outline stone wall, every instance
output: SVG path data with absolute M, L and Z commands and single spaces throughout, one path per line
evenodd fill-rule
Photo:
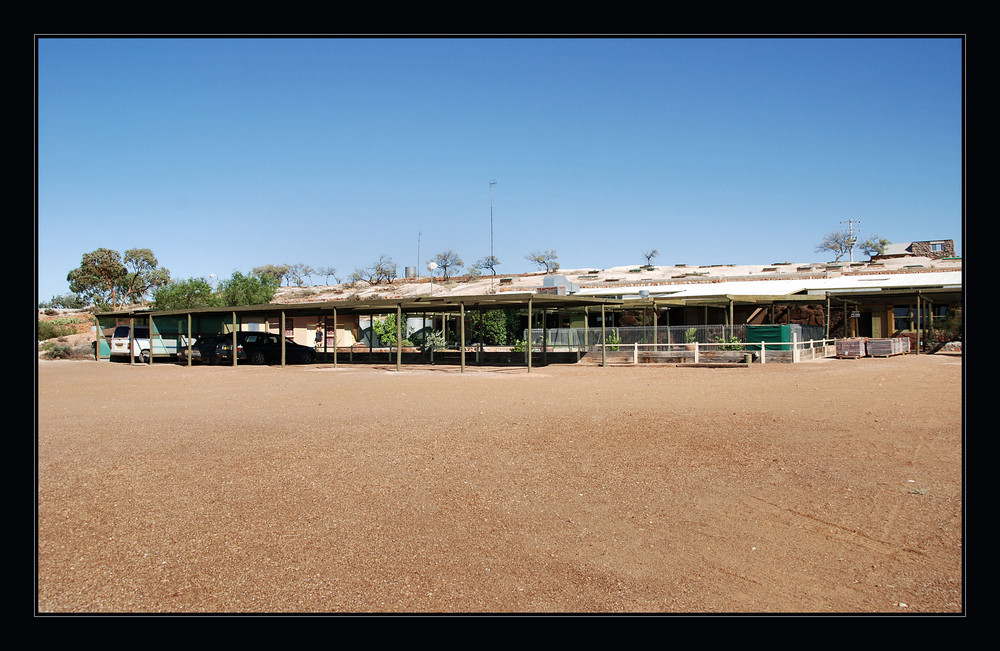
M 939 241 L 920 241 L 911 243 L 911 251 L 912 255 L 920 257 L 936 258 L 955 257 L 954 240 L 941 240 Z M 941 244 L 940 250 L 934 250 L 931 244 Z

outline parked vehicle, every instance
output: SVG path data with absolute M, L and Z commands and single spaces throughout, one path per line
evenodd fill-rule
M 204 336 L 199 336 L 191 343 L 191 359 L 192 363 L 204 362 L 207 363 L 217 363 L 216 353 L 217 345 L 227 338 L 231 344 L 232 339 L 231 335 L 208 335 Z M 188 348 L 185 343 L 178 348 L 178 360 L 182 363 L 187 363 Z
M 113 333 L 111 340 L 110 358 L 113 360 L 122 358 L 129 359 L 130 325 L 117 325 Z M 149 361 L 150 349 L 149 326 L 136 326 L 134 335 L 132 339 L 132 358 L 141 359 L 144 363 Z M 177 343 L 175 339 L 156 336 L 152 348 L 153 355 L 157 357 L 166 356 L 173 356 L 177 354 Z
M 232 361 L 233 339 L 231 334 L 224 336 L 220 336 L 216 341 L 215 349 L 209 358 L 209 362 L 215 364 L 230 364 Z M 241 361 L 246 359 L 246 353 L 243 347 L 242 342 L 238 336 L 237 347 L 237 360 Z
M 281 362 L 281 340 L 277 334 L 254 332 L 238 332 L 237 337 L 237 361 L 245 359 L 251 363 L 256 364 Z M 311 363 L 315 358 L 315 352 L 313 348 L 297 344 L 286 337 L 284 342 L 286 361 L 290 363 Z M 232 336 L 222 336 L 216 347 L 215 354 L 220 363 L 232 362 Z

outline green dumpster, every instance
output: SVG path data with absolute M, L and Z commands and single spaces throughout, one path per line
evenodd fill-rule
M 758 351 L 761 349 L 760 342 L 765 342 L 765 350 L 791 350 L 792 332 L 796 324 L 787 324 L 783 325 L 746 325 L 746 349 Z

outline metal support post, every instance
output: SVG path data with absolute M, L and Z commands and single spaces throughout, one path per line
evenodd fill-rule
M 466 345 L 465 334 L 465 307 L 464 302 L 460 302 L 460 354 L 461 372 L 464 373 L 465 369 L 466 358 L 465 349 Z
M 397 372 L 401 371 L 402 337 L 402 321 L 401 304 L 397 304 L 396 313 L 396 370 Z

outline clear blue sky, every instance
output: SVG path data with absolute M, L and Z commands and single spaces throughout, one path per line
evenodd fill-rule
M 95 248 L 150 248 L 175 279 L 229 275 L 265 264 L 295 263 L 335 267 L 343 277 L 385 255 L 426 275 L 425 262 L 438 252 L 453 249 L 469 264 L 490 253 L 491 181 L 494 249 L 502 275 L 535 270 L 524 255 L 533 249 L 555 249 L 563 269 L 640 264 L 642 250 L 658 248 L 657 264 L 761 264 L 828 260 L 814 246 L 847 219 L 860 220 L 861 238 L 878 233 L 894 242 L 950 237 L 962 253 L 963 146 L 962 41 L 954 38 L 605 39 L 136 39 L 40 38 L 37 42 L 37 287 L 39 301 L 69 292 L 65 275 Z

